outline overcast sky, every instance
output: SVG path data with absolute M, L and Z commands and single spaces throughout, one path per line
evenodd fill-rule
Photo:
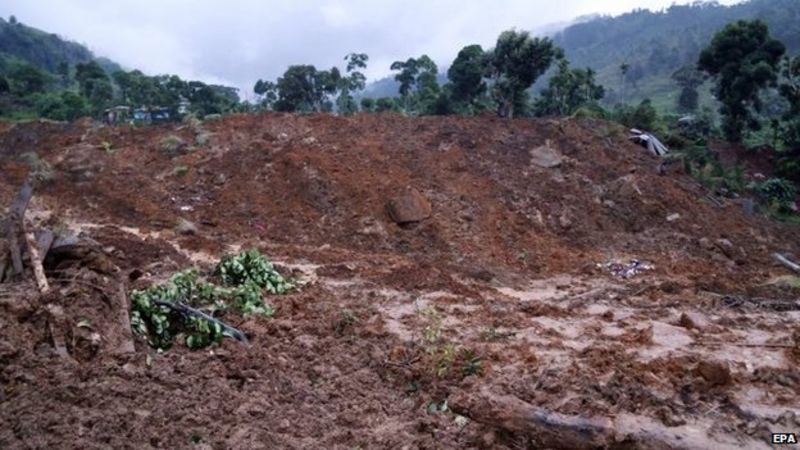
M 617 15 L 635 8 L 661 9 L 673 3 L 685 4 L 689 0 L 657 0 L 283 0 L 3 0 L 0 12 L 3 16 L 15 15 L 19 21 L 85 44 L 98 55 L 108 57 L 130 69 L 137 68 L 149 74 L 174 73 L 186 78 L 233 85 L 250 91 L 256 78 L 275 79 L 291 64 L 309 63 L 321 68 L 340 65 L 344 54 L 354 51 L 367 53 L 370 57 L 367 75 L 371 80 L 387 75 L 392 61 L 426 53 L 443 66 L 449 64 L 462 46 L 476 42 L 490 48 L 500 31 L 514 27 L 530 30 L 593 13 Z M 738 0 L 721 0 L 724 5 Z

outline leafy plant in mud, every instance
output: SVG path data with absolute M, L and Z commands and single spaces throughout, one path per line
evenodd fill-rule
M 257 315 L 267 317 L 274 315 L 274 308 L 264 301 L 264 293 L 281 294 L 295 288 L 295 284 L 281 276 L 267 259 L 256 250 L 250 250 L 235 256 L 226 256 L 217 266 L 215 272 L 225 286 L 219 286 L 206 280 L 195 268 L 176 273 L 165 283 L 154 285 L 144 290 L 134 290 L 130 296 L 132 302 L 131 325 L 134 332 L 146 337 L 148 344 L 155 348 L 164 349 L 171 347 L 174 337 L 184 335 L 186 346 L 193 349 L 200 348 L 219 342 L 226 336 L 231 336 L 221 323 L 186 314 L 178 308 L 172 308 L 172 304 L 182 304 L 211 315 L 218 311 L 233 309 L 244 315 Z
M 427 307 L 420 312 L 425 324 L 422 335 L 422 345 L 424 353 L 423 360 L 431 373 L 439 378 L 444 378 L 450 370 L 455 360 L 456 355 L 455 346 L 444 338 L 444 328 L 443 319 L 433 307 Z
M 292 289 L 294 285 L 283 277 L 274 267 L 272 263 L 255 249 L 253 249 L 234 255 L 228 255 L 224 257 L 215 270 L 215 275 L 218 275 L 224 284 L 230 286 L 240 286 L 251 283 L 273 294 L 282 294 Z
M 420 341 L 423 353 L 421 360 L 426 369 L 437 378 L 441 379 L 448 377 L 455 365 L 460 371 L 460 376 L 483 375 L 482 357 L 474 350 L 457 345 L 445 337 L 446 329 L 443 318 L 433 307 L 426 307 L 419 312 L 424 324 Z

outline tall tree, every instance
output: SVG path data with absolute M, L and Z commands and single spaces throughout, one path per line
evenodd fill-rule
M 399 92 L 404 105 L 404 109 L 410 109 L 410 102 L 412 89 L 416 81 L 417 74 L 419 73 L 419 69 L 417 61 L 415 58 L 410 58 L 405 61 L 396 61 L 391 64 L 390 69 L 393 71 L 398 71 L 394 78 L 399 84 Z
M 42 92 L 48 84 L 49 78 L 45 72 L 30 64 L 22 62 L 13 66 L 9 73 L 8 78 L 11 93 L 20 97 L 29 95 L 38 92 Z
M 674 72 L 670 77 L 681 87 L 681 91 L 677 100 L 677 109 L 681 112 L 693 112 L 697 110 L 699 103 L 699 94 L 697 89 L 704 81 L 703 73 L 699 71 L 696 67 L 689 65 L 681 68 Z
M 333 108 L 328 96 L 335 94 L 338 88 L 341 76 L 339 70 L 335 67 L 329 70 L 318 70 L 312 65 L 295 65 L 288 68 L 282 77 L 278 78 L 276 85 L 278 94 L 278 98 L 275 104 L 275 110 L 289 112 L 314 112 L 329 111 Z
M 348 115 L 358 111 L 358 106 L 354 99 L 352 93 L 364 89 L 366 82 L 366 77 L 360 70 L 367 68 L 368 55 L 364 53 L 350 53 L 343 58 L 347 63 L 345 71 L 346 75 L 341 77 L 339 83 L 339 95 L 337 99 L 337 110 L 342 114 Z
M 549 38 L 531 38 L 528 32 L 522 31 L 509 30 L 500 34 L 495 47 L 489 54 L 487 62 L 487 71 L 492 83 L 492 95 L 496 103 L 498 116 L 511 118 L 522 109 L 526 107 L 528 98 L 526 90 L 547 70 L 556 58 L 564 54 Z
M 625 101 L 625 89 L 629 71 L 631 66 L 627 63 L 623 63 L 619 66 L 620 76 L 620 85 L 621 93 L 620 100 L 623 104 Z
M 89 100 L 95 113 L 99 112 L 108 106 L 113 96 L 113 90 L 110 78 L 102 68 L 96 61 L 93 60 L 86 63 L 80 63 L 76 65 L 76 80 L 78 81 L 81 93 Z
M 456 107 L 467 113 L 475 113 L 482 109 L 482 104 L 480 100 L 487 90 L 487 86 L 484 79 L 486 60 L 485 52 L 480 45 L 475 44 L 464 47 L 459 52 L 456 58 L 448 70 L 447 74 L 452 87 L 451 97 Z
M 698 68 L 710 74 L 716 81 L 714 92 L 717 98 L 722 104 L 720 111 L 723 117 L 723 131 L 727 139 L 734 142 L 740 142 L 746 129 L 758 129 L 760 124 L 750 110 L 760 111 L 761 105 L 758 94 L 761 89 L 775 84 L 778 73 L 778 66 L 785 51 L 784 44 L 770 37 L 767 25 L 758 19 L 753 21 L 739 21 L 726 26 L 714 36 L 709 46 L 701 52 L 698 63 Z
M 543 90 L 541 95 L 535 104 L 535 115 L 568 115 L 573 113 L 582 106 L 594 103 L 602 98 L 605 94 L 605 89 L 595 82 L 595 73 L 591 68 L 581 69 L 573 69 L 569 67 L 569 62 L 562 58 L 558 64 L 558 70 L 551 77 L 548 82 L 548 87 Z
M 278 96 L 277 91 L 277 85 L 273 82 L 259 79 L 254 86 L 254 91 L 259 97 L 259 106 L 267 111 L 272 110 L 274 104 L 277 100 Z

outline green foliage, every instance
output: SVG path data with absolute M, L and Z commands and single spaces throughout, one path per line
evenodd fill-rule
M 660 128 L 659 125 L 660 121 L 657 112 L 649 99 L 645 99 L 638 105 L 635 108 L 626 104 L 620 104 L 616 106 L 612 114 L 613 119 L 618 122 L 630 127 L 652 132 L 656 131 Z
M 410 58 L 405 61 L 395 61 L 390 68 L 394 71 L 400 71 L 394 78 L 400 83 L 399 90 L 402 101 L 402 109 L 408 114 L 418 114 L 422 115 L 433 114 L 437 107 L 437 102 L 446 101 L 440 98 L 441 90 L 437 80 L 438 72 L 438 67 L 427 55 L 423 55 L 418 58 Z
M 476 114 L 486 109 L 487 105 L 486 93 L 488 88 L 484 78 L 486 70 L 486 54 L 480 45 L 475 44 L 462 48 L 448 70 L 447 75 L 451 85 L 451 97 L 454 108 L 467 114 Z
M 8 76 L 9 91 L 13 94 L 19 96 L 27 96 L 38 92 L 42 92 L 50 81 L 49 75 L 45 72 L 28 63 L 22 62 L 14 63 L 9 71 Z
M 590 68 L 582 69 L 571 69 L 567 60 L 561 59 L 558 64 L 558 68 L 548 81 L 548 87 L 542 91 L 541 96 L 535 101 L 534 111 L 537 116 L 556 115 L 571 115 L 579 108 L 587 105 L 596 104 L 605 94 L 604 88 L 596 84 L 594 71 Z
M 329 70 L 318 70 L 312 65 L 295 65 L 289 67 L 281 78 L 276 81 L 278 98 L 274 106 L 277 111 L 290 112 L 320 112 L 332 110 L 332 104 L 329 98 L 336 92 L 341 81 L 341 75 L 338 69 L 334 67 Z
M 90 114 L 90 105 L 86 98 L 79 94 L 71 91 L 63 91 L 59 93 L 43 93 L 36 96 L 35 103 L 35 107 L 38 114 L 43 117 L 55 120 L 70 121 L 86 116 Z
M 681 91 L 678 97 L 676 107 L 679 112 L 693 112 L 699 107 L 699 94 L 697 88 L 703 84 L 704 80 L 703 74 L 693 66 L 687 65 L 676 71 L 672 74 L 671 78 L 681 87 Z
M 33 179 L 39 183 L 45 183 L 51 181 L 54 177 L 54 173 L 52 167 L 49 162 L 40 158 L 36 152 L 27 152 L 20 155 L 19 159 L 25 163 L 30 168 L 30 174 L 33 178 Z
M 615 17 L 604 16 L 570 26 L 553 36 L 555 43 L 564 49 L 574 67 L 591 67 L 598 72 L 597 80 L 609 90 L 606 99 L 609 105 L 619 102 L 635 103 L 649 97 L 661 113 L 673 109 L 681 87 L 670 81 L 671 74 L 680 67 L 696 64 L 700 52 L 710 41 L 714 33 L 730 22 L 742 19 L 760 18 L 767 23 L 775 38 L 781 41 L 794 53 L 800 51 L 800 21 L 796 20 L 800 12 L 800 3 L 796 0 L 750 0 L 726 6 L 716 2 L 689 2 L 685 4 L 674 4 L 663 9 L 638 9 Z M 707 89 L 707 84 L 698 88 L 701 106 L 716 106 Z M 630 67 L 623 81 L 620 76 L 619 65 L 626 61 Z M 625 97 L 621 98 L 624 83 Z
M 339 95 L 336 103 L 338 113 L 345 115 L 349 115 L 358 111 L 358 106 L 351 93 L 364 89 L 366 81 L 366 76 L 359 70 L 367 68 L 368 55 L 361 53 L 350 53 L 344 58 L 347 63 L 346 68 L 347 75 L 341 77 L 338 84 Z
M 466 377 L 469 376 L 479 376 L 483 374 L 482 359 L 476 352 L 470 349 L 463 349 L 460 356 L 463 362 L 462 371 L 462 375 Z
M 179 166 L 175 166 L 173 169 L 173 175 L 178 177 L 182 177 L 188 174 L 189 170 L 188 166 L 180 165 Z
M 259 79 L 254 86 L 254 91 L 259 97 L 259 106 L 262 110 L 269 111 L 273 109 L 274 105 L 278 98 L 277 85 L 273 82 Z
M 226 286 L 242 286 L 250 283 L 272 294 L 282 294 L 292 289 L 294 285 L 283 277 L 274 267 L 272 263 L 255 249 L 253 249 L 234 255 L 226 255 L 218 265 L 215 272 Z
M 698 67 L 713 76 L 716 82 L 714 93 L 722 104 L 720 111 L 724 119 L 723 130 L 727 139 L 736 142 L 741 141 L 747 129 L 755 130 L 760 127 L 752 111 L 760 112 L 762 104 L 758 96 L 760 90 L 777 82 L 778 65 L 785 51 L 785 46 L 780 42 L 770 37 L 767 25 L 758 19 L 754 21 L 740 21 L 728 25 L 716 34 L 707 48 L 701 52 L 698 63 Z
M 754 186 L 754 190 L 776 213 L 787 213 L 791 211 L 790 206 L 794 201 L 797 195 L 797 187 L 788 180 L 780 178 L 770 178 Z
M 490 79 L 492 96 L 496 103 L 498 115 L 502 117 L 511 117 L 524 114 L 527 106 L 528 90 L 533 84 L 550 66 L 555 59 L 563 55 L 563 51 L 554 45 L 553 41 L 548 38 L 531 38 L 528 32 L 524 31 L 509 30 L 500 34 L 495 47 L 487 57 L 487 72 Z
M 197 317 L 183 315 L 166 306 L 158 305 L 156 301 L 172 303 L 179 302 L 195 308 L 202 308 L 212 314 L 216 311 L 225 311 L 232 307 L 243 315 L 257 315 L 268 317 L 274 315 L 274 308 L 263 300 L 264 293 L 282 294 L 295 287 L 293 283 L 285 279 L 272 268 L 268 260 L 254 249 L 235 256 L 227 256 L 217 265 L 216 272 L 225 286 L 219 286 L 202 278 L 196 269 L 185 270 L 174 275 L 165 283 L 155 285 L 143 290 L 134 290 L 130 296 L 132 302 L 131 327 L 136 334 L 146 337 L 148 344 L 155 348 L 165 349 L 170 347 L 175 337 L 182 333 L 185 337 L 185 345 L 191 349 L 202 348 L 221 341 L 226 334 L 219 324 Z
M 86 63 L 81 63 L 76 65 L 76 79 L 78 83 L 81 94 L 88 99 L 94 112 L 98 113 L 109 106 L 113 97 L 113 91 L 111 79 L 100 65 L 93 60 Z
M 352 311 L 348 309 L 344 309 L 340 311 L 340 317 L 335 321 L 333 326 L 335 333 L 339 336 L 341 336 L 357 322 L 358 320 Z
M 176 135 L 168 135 L 160 141 L 161 150 L 167 154 L 172 156 L 178 154 L 186 148 L 187 146 L 184 140 L 180 137 Z

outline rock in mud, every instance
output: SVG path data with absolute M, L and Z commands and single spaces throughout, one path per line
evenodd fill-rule
M 679 325 L 684 328 L 689 329 L 697 328 L 697 324 L 694 321 L 689 315 L 684 312 L 684 313 L 681 314 L 679 321 Z
M 700 376 L 713 386 L 722 386 L 730 384 L 732 381 L 732 377 L 727 363 L 715 361 L 702 361 L 696 366 L 695 373 Z
M 558 150 L 555 149 L 550 146 L 550 142 L 548 139 L 545 144 L 545 145 L 535 148 L 530 151 L 531 157 L 531 164 L 544 168 L 554 168 L 560 166 L 563 161 L 563 157 Z
M 387 210 L 392 220 L 399 224 L 418 222 L 430 217 L 432 210 L 430 202 L 420 192 L 412 188 L 392 198 L 387 204 Z
M 192 222 L 188 220 L 184 219 L 180 219 L 175 229 L 176 233 L 186 236 L 189 235 L 196 235 L 198 231 L 197 226 Z

